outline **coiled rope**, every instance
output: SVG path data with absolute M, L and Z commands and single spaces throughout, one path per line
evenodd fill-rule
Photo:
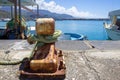
M 45 43 L 51 43 L 56 42 L 58 37 L 60 36 L 62 32 L 60 30 L 56 30 L 58 31 L 55 31 L 53 35 L 46 35 L 48 36 L 43 35 L 39 35 L 35 36 L 37 35 L 32 35 L 30 34 L 29 36 L 32 41 L 35 41 L 35 44 L 32 50 L 32 52 L 31 52 L 29 57 L 27 58 L 31 58 L 34 54 L 33 54 L 35 49 L 37 45 L 41 45 Z M 0 61 L 0 65 L 15 65 L 21 63 L 24 59 L 23 57 L 23 60 L 9 60 L 5 61 L 4 59 L 4 61 Z M 25 56 L 25 58 L 26 58 L 26 57 Z

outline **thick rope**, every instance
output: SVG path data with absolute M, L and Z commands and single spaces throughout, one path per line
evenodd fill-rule
M 29 58 L 32 58 L 33 54 L 34 56 L 34 51 L 37 45 L 42 45 L 42 44 L 47 43 L 51 43 L 56 42 L 58 37 L 60 36 L 62 32 L 60 30 L 56 30 L 58 31 L 55 31 L 53 35 L 46 36 L 38 35 L 40 36 L 30 35 L 30 39 L 36 42 L 35 45 L 36 46 L 34 46 Z M 0 61 L 0 65 L 15 65 L 20 63 L 24 60 L 15 60 L 11 61 Z M 25 56 L 25 58 L 26 58 L 26 57 Z M 24 59 L 24 58 L 23 57 L 23 59 Z M 41 43 L 41 44 L 40 44 L 40 43 Z
M 56 30 L 53 35 L 46 35 L 48 36 L 44 35 L 29 35 L 30 40 L 32 40 L 34 42 L 39 41 L 37 42 L 44 43 L 51 43 L 56 42 L 58 37 L 60 36 L 62 32 L 60 30 Z
M 21 60 L 16 60 L 18 61 L 14 60 L 16 61 L 0 61 L 0 65 L 14 65 L 18 64 L 22 62 Z

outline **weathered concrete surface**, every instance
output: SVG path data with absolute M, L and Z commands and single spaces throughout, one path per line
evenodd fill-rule
M 82 41 L 68 41 L 62 40 L 64 41 L 59 41 L 56 43 L 56 47 L 62 50 L 71 51 L 85 50 L 91 49 L 88 47 L 90 46 L 88 46 Z
M 120 80 L 120 51 L 106 51 L 104 52 L 96 51 L 94 52 L 87 52 L 83 55 L 86 55 L 86 59 L 89 66 L 95 73 L 97 77 L 97 80 Z
M 63 80 L 120 80 L 120 45 L 120 41 L 90 41 L 86 43 L 87 42 L 81 41 L 59 41 L 56 43 L 56 47 L 62 49 L 64 53 L 67 70 L 66 71 L 66 78 Z M 4 57 L 3 54 L 5 55 L 3 51 L 6 49 L 14 52 L 22 52 L 26 51 L 30 52 L 33 46 L 32 44 L 31 46 L 25 41 L 20 41 L 20 39 L 17 43 L 17 41 L 5 41 L 5 44 L 4 41 L 0 41 L 0 60 L 5 58 Z M 20 65 L 20 64 L 18 65 L 0 65 L 0 80 L 55 80 L 53 79 L 46 79 L 32 78 L 26 79 L 28 78 L 19 78 L 19 74 L 17 73 L 19 69 Z M 94 46 L 96 48 L 91 48 L 90 46 Z M 3 50 L 3 45 L 5 45 L 4 48 Z M 9 45 L 8 47 L 6 44 L 6 43 Z M 19 46 L 19 47 L 16 46 L 20 45 Z M 56 80 L 61 80 L 59 79 L 58 79 Z
M 120 80 L 120 52 L 118 51 L 106 51 L 102 52 L 94 50 L 90 51 L 86 51 L 78 52 L 70 52 L 64 55 L 66 55 L 66 59 L 67 73 L 67 77 L 65 77 L 69 80 L 73 79 L 78 80 Z
M 120 50 L 120 41 L 89 41 L 91 45 L 95 46 L 95 48 L 102 50 Z

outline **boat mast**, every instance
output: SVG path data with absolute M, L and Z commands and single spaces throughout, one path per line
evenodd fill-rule
M 13 18 L 13 6 L 11 4 L 11 18 Z
M 39 5 L 37 3 L 37 18 L 39 18 Z
M 14 13 L 15 23 L 16 35 L 17 33 L 17 0 L 14 0 Z
M 18 0 L 19 10 L 19 26 L 21 29 L 21 0 Z

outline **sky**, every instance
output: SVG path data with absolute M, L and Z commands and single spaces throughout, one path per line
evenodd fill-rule
M 52 12 L 63 14 L 68 14 L 78 18 L 108 18 L 108 12 L 115 10 L 120 9 L 120 0 L 37 0 L 35 1 L 39 4 L 40 8 L 41 9 L 48 10 Z M 33 7 L 32 7 L 33 9 L 35 8 Z

